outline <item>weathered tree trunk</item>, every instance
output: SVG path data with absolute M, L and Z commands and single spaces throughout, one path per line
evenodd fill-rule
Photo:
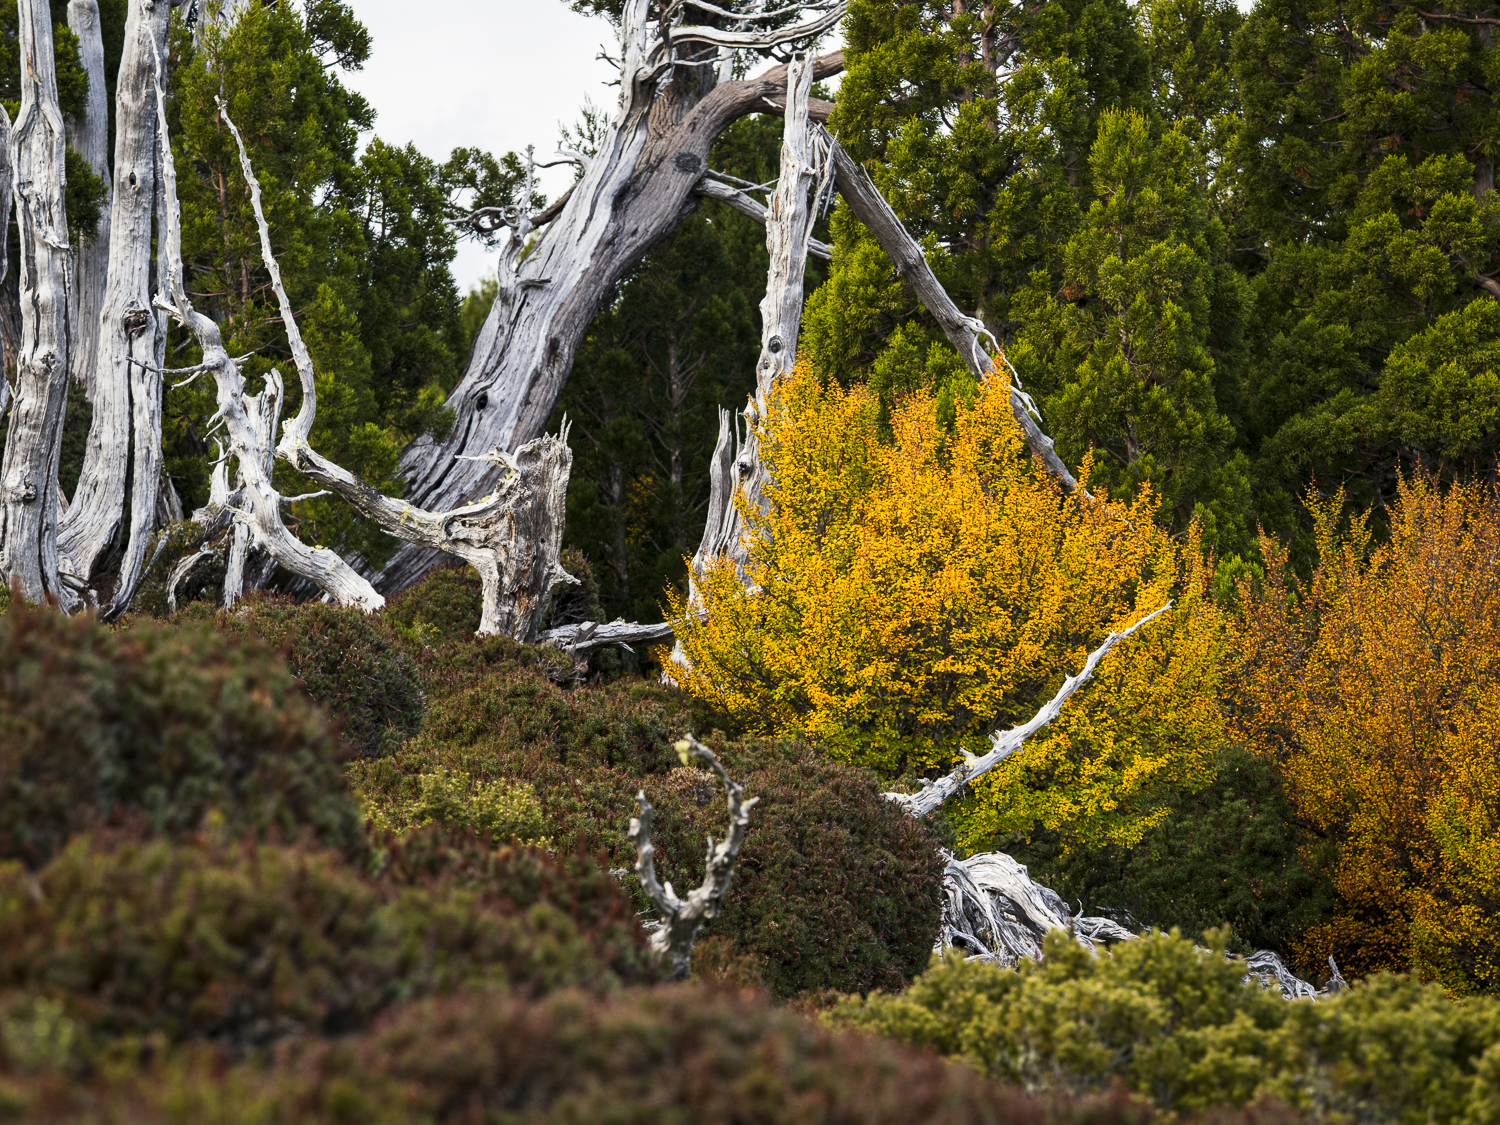
M 77 603 L 59 579 L 57 540 L 58 487 L 57 476 L 69 365 L 68 283 L 69 251 L 64 199 L 65 130 L 58 105 L 49 5 L 43 0 L 19 0 L 18 45 L 21 61 L 21 104 L 11 141 L 20 247 L 21 339 L 16 362 L 16 388 L 0 479 L 0 569 L 31 601 L 54 597 L 67 608 Z
M 107 195 L 103 212 L 90 242 L 85 233 L 74 228 L 73 235 L 78 244 L 71 293 L 70 321 L 73 329 L 72 376 L 83 384 L 92 401 L 100 316 L 103 306 L 109 259 L 110 201 Z M 79 39 L 81 61 L 89 82 L 88 98 L 82 120 L 68 119 L 68 143 L 89 165 L 108 187 L 112 182 L 108 154 L 109 110 L 98 0 L 69 0 L 68 23 Z
M 795 56 L 788 65 L 786 110 L 778 181 L 764 220 L 769 263 L 766 293 L 761 303 L 762 345 L 756 369 L 757 387 L 752 407 L 745 412 L 745 436 L 736 455 L 725 458 L 726 420 L 722 416 L 719 440 L 711 466 L 711 495 L 708 524 L 690 569 L 690 583 L 713 558 L 731 558 L 744 579 L 750 564 L 745 526 L 734 496 L 741 494 L 748 509 L 765 511 L 769 474 L 759 455 L 757 419 L 765 417 L 774 384 L 793 369 L 804 301 L 805 268 L 814 216 L 808 195 L 825 163 L 826 145 L 819 146 L 809 128 L 809 100 L 814 68 L 804 56 Z
M 235 513 L 235 523 L 248 528 L 251 546 L 264 551 L 292 574 L 315 583 L 340 605 L 354 606 L 370 612 L 383 606 L 385 600 L 333 550 L 305 546 L 284 527 L 279 508 L 285 500 L 274 487 L 266 454 L 266 419 L 278 416 L 283 388 L 278 373 L 271 371 L 261 396 L 246 396 L 242 372 L 224 348 L 217 323 L 193 309 L 183 282 L 180 209 L 176 190 L 175 167 L 167 131 L 165 94 L 161 81 L 161 53 L 153 46 L 157 79 L 155 91 L 162 190 L 166 201 L 161 262 L 161 291 L 156 306 L 173 316 L 192 333 L 202 350 L 202 361 L 195 373 L 210 372 L 217 383 L 217 421 L 224 423 L 229 455 L 235 459 L 242 498 Z M 262 215 L 258 180 L 254 178 L 237 131 L 221 104 L 219 108 L 240 149 L 262 237 L 267 265 L 283 307 L 289 339 L 303 377 L 304 402 L 290 431 L 305 433 L 317 408 L 311 366 L 286 300 Z
M 501 277 L 500 292 L 476 342 L 469 369 L 448 401 L 459 419 L 447 441 L 418 440 L 403 453 L 402 466 L 411 502 L 426 509 L 448 509 L 489 491 L 498 473 L 494 465 L 461 458 L 516 448 L 542 433 L 592 316 L 623 276 L 691 211 L 711 144 L 734 119 L 784 102 L 787 68 L 778 66 L 753 79 L 716 84 L 712 50 L 701 64 L 688 57 L 693 47 L 762 47 L 814 37 L 836 24 L 843 7 L 829 8 L 797 27 L 761 34 L 650 24 L 650 0 L 627 0 L 620 29 L 622 75 L 619 111 L 583 175 L 533 251 L 518 265 L 513 279 Z M 377 581 L 384 590 L 410 585 L 441 556 L 409 544 L 385 567 Z M 816 61 L 813 77 L 824 77 L 842 70 L 841 52 Z M 678 21 L 687 8 L 668 7 Z
M 161 369 L 164 356 L 166 321 L 152 305 L 153 220 L 162 202 L 157 170 L 159 162 L 155 57 L 165 52 L 170 0 L 130 0 L 116 98 L 116 138 L 106 282 L 97 327 L 93 388 L 93 413 L 79 485 L 60 529 L 60 546 L 80 584 L 98 582 L 106 566 L 118 559 L 118 573 L 108 611 L 114 615 L 127 608 L 139 578 L 148 540 L 154 527 L 161 472 Z
M 4 107 L 0 105 L 0 286 L 8 283 L 10 213 L 13 200 L 14 170 L 11 147 L 12 130 L 9 116 Z M 5 417 L 11 404 L 11 389 L 7 371 L 13 360 L 12 348 L 19 342 L 19 326 L 0 324 L 0 420 Z M 4 320 L 9 304 L 8 295 L 0 293 L 0 320 Z

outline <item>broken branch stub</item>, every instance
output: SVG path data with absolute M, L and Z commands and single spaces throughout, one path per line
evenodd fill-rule
M 696 758 L 707 764 L 725 786 L 729 816 L 729 834 L 717 844 L 709 837 L 704 880 L 684 898 L 678 898 L 669 881 L 664 885 L 657 880 L 651 832 L 653 810 L 642 789 L 637 795 L 639 816 L 631 820 L 629 832 L 639 853 L 634 867 L 648 896 L 660 912 L 661 920 L 650 936 L 650 948 L 671 960 L 673 979 L 686 979 L 690 972 L 692 947 L 703 924 L 720 913 L 732 878 L 734 865 L 749 824 L 749 812 L 759 798 L 744 799 L 741 787 L 734 783 L 711 750 L 689 734 L 675 746 L 684 767 Z

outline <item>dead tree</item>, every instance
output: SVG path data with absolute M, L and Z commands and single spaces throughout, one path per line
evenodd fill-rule
M 595 312 L 629 270 L 691 212 L 713 142 L 736 118 L 784 106 L 788 67 L 776 65 L 755 78 L 732 80 L 729 65 L 737 57 L 766 54 L 812 43 L 842 18 L 845 0 L 808 0 L 769 11 L 743 0 L 717 4 L 702 0 L 656 5 L 649 0 L 626 0 L 619 27 L 620 100 L 616 114 L 567 199 L 542 215 L 523 217 L 527 227 L 545 227 L 533 249 L 507 279 L 478 337 L 468 370 L 449 399 L 458 421 L 447 440 L 418 439 L 403 454 L 402 469 L 414 507 L 447 511 L 488 493 L 505 470 L 499 463 L 473 459 L 498 451 L 512 452 L 540 436 L 569 372 L 576 350 Z M 441 556 L 429 548 L 410 543 L 385 567 L 377 581 L 384 590 L 410 585 Z M 841 53 L 813 61 L 813 78 L 826 77 L 842 69 Z M 506 220 L 514 238 L 523 216 Z M 827 103 L 817 103 L 813 115 L 826 118 Z
M 327 548 L 310 548 L 290 533 L 281 519 L 280 505 L 288 500 L 275 489 L 267 447 L 271 436 L 263 419 L 279 417 L 282 390 L 278 376 L 271 376 L 260 396 L 248 396 L 240 366 L 224 349 L 218 324 L 192 307 L 183 282 L 180 209 L 176 189 L 175 166 L 168 137 L 164 86 L 160 80 L 161 54 L 155 51 L 156 81 L 154 91 L 163 196 L 166 216 L 162 249 L 161 291 L 155 299 L 156 306 L 186 327 L 199 344 L 203 358 L 190 377 L 208 374 L 215 379 L 217 411 L 212 421 L 223 425 L 227 448 L 224 458 L 234 457 L 241 498 L 232 513 L 237 528 L 244 528 L 249 545 L 263 551 L 292 574 L 313 583 L 339 604 L 370 610 L 381 608 L 385 600 L 335 552 Z M 316 402 L 309 364 L 304 379 L 304 400 L 297 421 L 310 427 Z M 300 358 L 306 354 L 290 318 L 286 326 Z M 258 181 L 250 180 L 257 216 L 260 212 Z M 273 260 L 267 253 L 268 263 L 280 288 Z
M 68 119 L 68 142 L 109 189 L 111 184 L 108 137 L 109 110 L 100 18 L 97 0 L 70 0 L 67 12 L 69 26 L 78 37 L 81 61 L 88 80 L 88 97 L 82 119 Z M 83 384 L 92 400 L 100 315 L 103 305 L 109 261 L 110 206 L 108 198 L 95 232 L 74 231 L 76 245 L 74 274 L 70 297 L 70 318 L 73 331 L 73 377 Z
M 631 820 L 629 832 L 638 850 L 635 869 L 648 896 L 661 915 L 650 935 L 651 948 L 671 961 L 673 979 L 686 979 L 690 972 L 692 947 L 702 926 L 720 913 L 732 879 L 734 865 L 749 825 L 749 812 L 759 798 L 744 799 L 741 787 L 733 781 L 711 750 L 689 735 L 675 745 L 682 764 L 687 767 L 695 759 L 701 760 L 716 774 L 725 787 L 730 824 L 726 837 L 717 844 L 709 837 L 703 881 L 684 898 L 678 898 L 669 880 L 664 886 L 656 876 L 651 830 L 653 810 L 642 789 L 637 795 L 639 815 Z
M 57 97 L 50 9 L 45 0 L 20 0 L 18 33 L 22 98 L 11 141 L 16 210 L 20 244 L 21 339 L 15 365 L 16 381 L 0 478 L 0 572 L 30 600 L 56 599 L 67 608 L 78 602 L 59 578 L 57 535 L 58 493 L 57 477 L 69 366 L 68 280 L 69 250 L 64 198 L 65 132 Z
M 75 584 L 83 592 L 104 584 L 103 612 L 109 617 L 127 608 L 140 577 L 148 541 L 155 528 L 162 465 L 161 436 L 162 369 L 167 321 L 153 306 L 153 244 L 161 239 L 162 188 L 158 178 L 157 57 L 165 55 L 169 12 L 178 0 L 130 0 L 117 86 L 115 159 L 108 234 L 106 280 L 95 325 L 91 420 L 79 485 L 61 522 L 59 544 Z
M 260 186 L 241 137 L 222 102 L 220 116 L 236 142 L 259 231 L 261 247 L 301 383 L 302 401 L 296 417 L 286 423 L 274 454 L 328 490 L 337 493 L 395 537 L 463 557 L 481 576 L 484 598 L 479 635 L 503 633 L 523 642 L 534 641 L 555 584 L 576 581 L 560 564 L 566 489 L 571 466 L 566 424 L 556 438 L 547 435 L 527 443 L 513 456 L 497 449 L 474 459 L 504 466 L 509 472 L 487 496 L 449 511 L 431 512 L 389 497 L 315 451 L 310 442 L 317 401 L 315 372 L 282 281 L 261 203 Z M 258 475 L 270 481 L 272 414 L 263 446 L 250 445 L 265 461 Z M 324 578 L 293 570 L 342 600 Z M 248 547 L 238 529 L 234 549 L 243 552 Z M 243 570 L 231 553 L 230 579 Z M 226 581 L 226 602 L 240 592 Z M 280 395 L 280 378 L 274 373 L 276 395 Z M 247 493 L 252 485 L 242 476 Z M 175 189 L 168 197 L 175 204 Z

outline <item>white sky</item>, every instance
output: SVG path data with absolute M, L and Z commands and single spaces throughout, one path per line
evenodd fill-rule
M 534 144 L 540 160 L 556 151 L 561 124 L 574 124 L 586 96 L 609 109 L 615 105 L 616 88 L 603 85 L 614 77 L 614 68 L 596 59 L 601 44 L 611 40 L 608 22 L 575 14 L 559 0 L 351 0 L 354 11 L 372 34 L 372 54 L 363 71 L 345 75 L 344 80 L 368 99 L 377 112 L 375 133 L 393 145 L 413 142 L 428 156 L 443 161 L 455 146 L 474 146 L 499 154 Z M 452 267 L 461 294 L 493 270 L 493 255 L 465 240 Z M 566 166 L 543 171 L 542 187 L 551 197 L 571 182 L 572 170 Z
M 345 76 L 347 82 L 366 96 L 378 113 L 375 132 L 390 144 L 413 142 L 427 155 L 441 161 L 457 146 L 475 146 L 498 154 L 536 144 L 539 158 L 555 151 L 561 125 L 574 123 L 586 96 L 602 107 L 612 110 L 617 94 L 608 83 L 616 72 L 597 57 L 601 44 L 613 41 L 607 21 L 575 14 L 560 0 L 354 0 L 353 9 L 372 34 L 372 55 L 364 70 Z M 464 241 L 452 268 L 461 293 L 493 271 L 493 255 L 472 242 Z M 565 166 L 543 171 L 542 188 L 553 196 L 570 182 L 573 171 Z M 1237 0 L 1246 11 L 1253 0 Z

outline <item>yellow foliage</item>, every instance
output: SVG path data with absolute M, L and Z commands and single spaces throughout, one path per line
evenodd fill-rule
M 1271 575 L 1259 597 L 1245 590 L 1242 684 L 1245 733 L 1280 763 L 1291 797 L 1302 816 L 1339 845 L 1335 883 L 1348 908 L 1343 917 L 1306 935 L 1304 955 L 1320 960 L 1331 952 L 1356 971 L 1412 969 L 1458 993 L 1500 990 L 1500 705 L 1500 496 L 1479 484 L 1455 484 L 1445 494 L 1429 481 L 1403 482 L 1391 511 L 1389 541 L 1374 548 L 1367 519 L 1339 536 L 1336 517 L 1342 497 L 1315 509 L 1319 563 L 1305 586 L 1284 580 L 1286 552 L 1272 541 L 1264 545 Z
M 1095 679 L 1025 751 L 979 782 L 960 819 L 965 845 L 980 847 L 996 833 L 1045 825 L 1085 838 L 1131 841 L 1163 815 L 1161 800 L 1170 788 L 1205 783 L 1221 722 L 1214 698 L 1224 629 L 1196 541 L 1179 545 L 1153 523 L 1150 495 L 1130 504 L 1069 500 L 1026 455 L 1001 376 L 988 379 L 971 406 L 959 409 L 953 433 L 938 424 L 933 397 L 919 393 L 894 411 L 892 444 L 880 442 L 880 403 L 866 388 L 828 389 L 804 366 L 780 385 L 762 425 L 761 448 L 774 482 L 769 515 L 745 511 L 752 530 L 752 592 L 747 593 L 727 562 L 710 568 L 699 588 L 706 614 L 690 616 L 678 635 L 692 666 L 681 683 L 764 733 L 788 732 L 819 742 L 831 755 L 899 777 L 943 769 L 958 761 L 961 747 L 983 754 L 989 732 L 1028 720 L 1108 633 L 1177 596 L 1177 607 L 1106 657 Z

